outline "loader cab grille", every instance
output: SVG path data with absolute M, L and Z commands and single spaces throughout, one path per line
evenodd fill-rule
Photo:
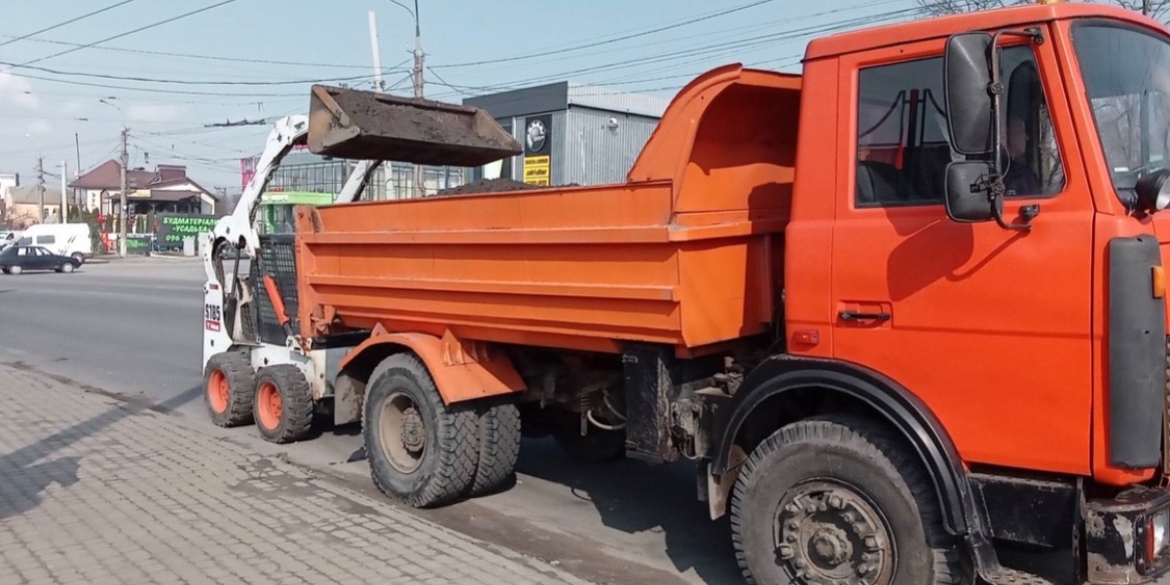
M 251 264 L 251 279 L 255 293 L 257 309 L 256 314 L 257 328 L 261 342 L 284 346 L 286 336 L 264 284 L 264 277 L 269 276 L 275 281 L 293 331 L 297 331 L 299 327 L 297 316 L 299 306 L 296 283 L 295 235 L 290 234 L 268 234 L 259 236 L 260 246 L 259 260 Z

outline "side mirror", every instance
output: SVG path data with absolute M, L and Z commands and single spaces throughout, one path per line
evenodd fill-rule
M 990 163 L 978 161 L 957 161 L 949 164 L 946 170 L 945 202 L 948 216 L 954 221 L 971 223 L 989 221 L 1002 215 L 1002 197 L 995 198 L 995 205 L 999 208 L 994 207 L 989 192 L 992 187 L 991 175 L 996 171 Z
M 996 146 L 993 142 L 994 132 L 993 101 L 988 89 L 992 81 L 989 50 L 993 43 L 993 37 L 989 33 L 973 32 L 951 36 L 947 41 L 944 62 L 944 90 L 951 145 L 956 152 L 963 155 L 980 155 L 993 152 Z
M 1148 215 L 1166 209 L 1170 202 L 1170 170 L 1161 169 L 1146 175 L 1137 181 L 1135 188 L 1138 198 L 1138 204 Z

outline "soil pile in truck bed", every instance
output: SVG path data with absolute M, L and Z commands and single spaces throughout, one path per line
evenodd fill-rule
M 483 193 L 497 193 L 522 190 L 538 189 L 543 187 L 536 185 L 529 184 L 511 179 L 503 178 L 497 179 L 482 179 L 457 187 L 440 190 L 435 195 L 449 195 Z
M 499 193 L 523 190 L 580 187 L 578 183 L 553 186 L 544 186 L 529 184 L 505 178 L 497 179 L 482 179 L 460 186 L 437 191 L 436 196 L 464 194 L 489 193 Z

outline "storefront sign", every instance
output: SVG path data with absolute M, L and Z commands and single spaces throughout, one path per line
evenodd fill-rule
M 551 185 L 552 173 L 552 115 L 531 116 L 525 119 L 524 146 L 523 179 L 524 183 L 546 186 Z
M 161 246 L 181 246 L 186 238 L 197 238 L 200 233 L 212 231 L 219 217 L 212 215 L 174 215 L 166 214 L 157 216 L 156 238 Z

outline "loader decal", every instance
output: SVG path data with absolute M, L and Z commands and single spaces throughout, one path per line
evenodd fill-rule
M 205 329 L 211 331 L 217 332 L 221 330 L 222 312 L 221 306 L 217 304 L 205 304 Z

